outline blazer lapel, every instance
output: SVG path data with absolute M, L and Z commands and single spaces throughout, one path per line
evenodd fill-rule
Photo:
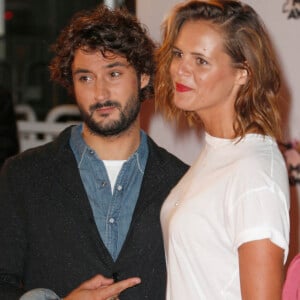
M 65 191 L 65 195 L 64 199 L 61 199 L 65 208 L 72 216 L 72 222 L 81 224 L 81 229 L 85 231 L 86 237 L 95 245 L 99 248 L 98 254 L 101 260 L 109 267 L 114 263 L 109 252 L 105 246 L 98 232 L 94 219 L 91 207 L 79 173 L 75 157 L 68 143 L 65 143 L 55 155 L 52 171 L 53 171 L 52 178 L 55 178 L 57 184 L 61 186 Z M 59 179 L 63 177 L 63 180 Z
M 164 162 L 159 159 L 159 155 L 156 154 L 157 150 L 157 146 L 150 139 L 148 143 L 149 145 L 149 156 L 147 162 L 145 171 L 141 187 L 139 196 L 134 213 L 132 220 L 132 224 L 134 221 L 143 211 L 145 211 L 146 207 L 155 201 L 161 201 L 161 195 L 165 190 L 163 183 L 165 179 L 165 173 L 163 169 Z

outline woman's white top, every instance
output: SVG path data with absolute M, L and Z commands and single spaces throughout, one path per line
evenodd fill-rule
M 256 134 L 248 134 L 241 141 L 216 138 L 206 134 L 204 147 L 198 159 L 169 195 L 162 208 L 161 217 L 168 271 L 167 300 L 199 300 L 203 299 L 212 300 L 226 299 L 230 300 L 241 299 L 239 273 L 238 250 L 239 246 L 247 242 L 262 239 L 269 239 L 275 244 L 284 249 L 284 262 L 287 258 L 289 241 L 289 187 L 286 166 L 275 140 L 269 137 Z

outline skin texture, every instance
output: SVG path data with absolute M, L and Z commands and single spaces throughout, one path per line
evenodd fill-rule
M 196 112 L 200 117 L 205 125 L 206 130 L 213 135 L 221 137 L 229 136 L 233 135 L 234 104 L 240 85 L 245 82 L 246 73 L 244 70 L 234 69 L 231 65 L 231 59 L 223 50 L 223 41 L 219 31 L 211 23 L 203 21 L 186 22 L 179 33 L 173 48 L 173 58 L 170 69 L 171 76 L 175 87 L 174 98 L 174 102 L 177 107 L 184 110 Z M 190 91 L 183 92 L 176 90 L 176 83 L 182 84 L 189 87 Z
M 239 262 L 242 298 L 244 300 L 248 300 L 252 299 L 263 300 L 268 299 L 277 300 L 281 300 L 281 291 L 283 280 L 283 250 L 267 239 L 261 240 L 246 243 L 240 246 L 238 251 L 239 253 Z
M 212 24 L 206 21 L 189 21 L 183 25 L 174 44 L 172 61 L 170 71 L 174 86 L 174 104 L 182 110 L 196 112 L 203 122 L 206 131 L 214 136 L 224 138 L 231 138 L 235 135 L 233 129 L 234 119 L 234 104 L 239 89 L 247 80 L 247 74 L 245 70 L 232 68 L 230 57 L 224 52 L 223 47 L 222 33 Z M 245 243 L 238 248 L 240 272 L 240 281 L 243 300 L 253 299 L 258 300 L 280 299 L 282 283 L 283 267 L 283 250 L 274 244 L 269 239 Z
M 96 276 L 85 282 L 72 292 L 68 296 L 63 299 L 66 300 L 105 300 L 111 297 L 117 297 L 122 291 L 126 289 L 134 286 L 140 282 L 140 278 L 130 278 L 113 284 L 113 280 L 104 277 L 100 275 L 96 275 Z
M 139 137 L 139 117 L 140 102 L 138 98 L 138 92 L 140 87 L 142 88 L 148 84 L 149 77 L 142 74 L 140 82 L 133 67 L 129 65 L 126 59 L 120 56 L 107 53 L 105 58 L 100 52 L 89 53 L 79 49 L 76 51 L 72 68 L 75 95 L 77 104 L 82 114 L 84 121 L 83 136 L 87 144 L 95 150 L 101 159 L 127 159 L 137 148 L 140 142 Z

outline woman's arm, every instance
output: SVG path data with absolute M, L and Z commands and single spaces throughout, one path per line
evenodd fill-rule
M 281 300 L 281 295 L 283 280 L 283 260 L 284 250 L 273 243 L 268 239 L 254 241 L 248 242 L 240 246 L 238 250 L 239 256 L 240 279 L 242 298 L 244 300 L 252 299 L 259 300 Z

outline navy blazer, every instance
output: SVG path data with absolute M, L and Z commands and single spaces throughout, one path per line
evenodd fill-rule
M 0 87 L 0 169 L 4 162 L 7 158 L 16 154 L 19 152 L 19 143 L 18 139 L 16 118 L 14 108 L 12 96 L 10 92 L 1 86 Z
M 26 151 L 8 160 L 1 171 L 0 188 L 0 299 L 17 299 L 27 290 L 35 288 L 48 288 L 54 291 L 62 298 L 84 281 L 99 273 L 119 280 L 138 275 L 142 280 L 141 284 L 122 293 L 119 299 L 126 300 L 165 300 L 166 272 L 160 218 L 160 210 L 162 203 L 172 189 L 189 167 L 174 156 L 158 146 L 148 137 L 149 155 L 139 196 L 127 236 L 118 258 L 114 262 L 102 241 L 93 218 L 92 210 L 79 174 L 75 158 L 69 145 L 70 129 L 69 127 L 54 141 L 43 146 Z

